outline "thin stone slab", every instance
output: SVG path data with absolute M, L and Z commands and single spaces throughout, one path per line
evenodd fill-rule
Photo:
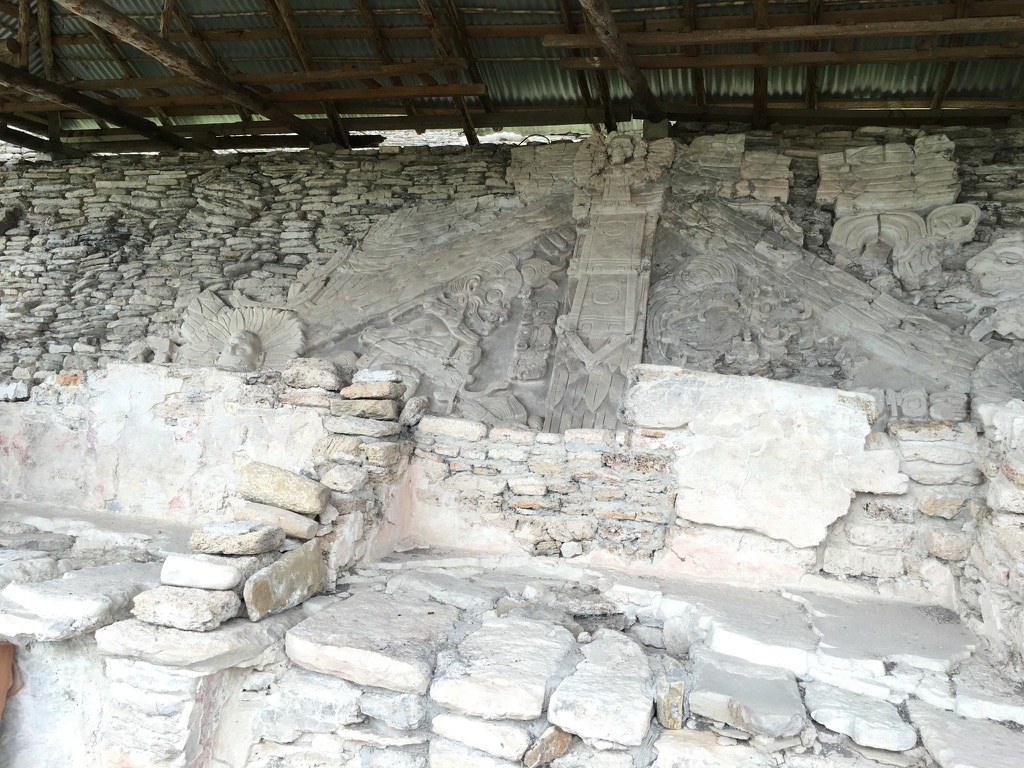
M 280 527 L 287 537 L 308 540 L 314 537 L 319 529 L 319 524 L 315 517 L 311 517 L 270 505 L 233 499 L 229 501 L 232 515 L 236 521 L 254 521 L 267 525 Z
M 1024 725 L 1024 697 L 1021 693 L 1020 685 L 1009 678 L 1005 670 L 998 670 L 981 658 L 974 657 L 962 664 L 959 671 L 954 677 L 956 691 L 955 702 L 955 713 L 970 718 L 979 718 L 1000 721 L 1010 721 Z
M 355 383 L 342 389 L 340 393 L 343 398 L 354 400 L 367 399 L 400 399 L 404 396 L 406 388 L 404 384 L 388 381 L 365 381 Z
M 161 570 L 161 582 L 166 585 L 214 590 L 234 589 L 241 586 L 247 578 L 257 571 L 269 565 L 279 557 L 278 553 L 272 552 L 259 555 L 241 556 L 228 556 L 201 554 L 189 554 L 171 553 L 166 557 Z
M 152 624 L 184 630 L 205 632 L 216 628 L 228 620 L 237 616 L 242 603 L 234 591 L 218 591 L 183 587 L 161 586 L 135 595 L 132 613 L 137 619 Z
M 331 415 L 340 416 L 349 416 L 391 421 L 397 421 L 401 409 L 397 401 L 386 399 L 353 399 L 349 400 L 340 400 L 331 404 Z
M 893 662 L 938 672 L 947 672 L 952 664 L 967 659 L 977 646 L 976 637 L 961 624 L 956 614 L 946 608 L 866 599 L 847 599 L 803 593 L 799 597 L 808 607 L 815 631 L 821 636 L 818 655 L 822 661 L 846 668 L 865 662 L 872 665 L 882 662 Z
M 691 655 L 695 661 L 689 704 L 692 713 L 701 715 L 713 721 L 726 723 L 749 733 L 778 738 L 796 736 L 807 724 L 806 714 L 794 676 L 782 668 L 757 665 L 735 658 L 709 651 L 701 650 Z
M 547 694 L 556 682 L 562 660 L 575 648 L 575 641 L 570 631 L 553 623 L 523 618 L 506 617 L 486 622 L 478 629 L 471 633 L 453 650 L 442 654 L 438 660 L 439 670 L 430 689 L 430 697 L 442 706 L 454 712 L 490 720 L 533 720 L 542 714 Z
M 9 551 L 0 551 L 0 589 L 11 583 L 25 583 L 38 582 L 56 578 L 60 575 L 57 562 L 48 552 L 33 550 L 11 550 Z
M 155 563 L 127 563 L 116 565 L 87 568 L 65 574 L 62 578 L 31 584 L 10 584 L 0 592 L 0 633 L 8 637 L 21 636 L 50 641 L 64 639 L 96 629 L 129 616 L 133 599 L 139 592 L 159 586 L 159 565 Z
M 317 515 L 323 512 L 330 498 L 330 489 L 316 481 L 289 470 L 258 462 L 250 462 L 241 469 L 237 493 L 247 500 L 280 508 L 307 515 Z
M 503 593 L 497 589 L 473 583 L 465 579 L 442 573 L 423 571 L 404 571 L 389 580 L 387 586 L 388 593 L 409 593 L 430 597 L 440 602 L 466 610 L 485 612 L 494 608 L 498 599 Z
M 992 722 L 974 719 L 966 719 L 955 714 L 933 708 L 919 701 L 912 700 L 907 704 L 912 723 L 918 728 L 924 746 L 941 768 L 1020 768 L 1024 759 L 1024 735 Z
M 532 741 L 529 731 L 523 726 L 506 723 L 489 722 L 480 719 L 442 713 L 434 717 L 431 723 L 431 730 L 439 736 L 483 752 L 495 757 L 513 761 L 521 760 Z
M 65 534 L 36 531 L 34 532 L 0 533 L 0 548 L 7 550 L 31 550 L 51 552 L 62 552 L 71 548 L 75 542 L 75 537 Z
M 699 584 L 677 585 L 666 589 L 659 606 L 659 612 L 664 621 L 692 613 L 707 629 L 705 643 L 711 650 L 744 659 L 752 663 L 784 667 L 800 677 L 806 673 L 818 647 L 818 637 L 812 629 L 805 610 L 797 603 L 776 594 L 721 585 Z
M 347 384 L 347 378 L 339 368 L 337 364 L 332 361 L 316 358 L 296 358 L 289 361 L 282 373 L 282 380 L 288 386 L 302 389 L 321 388 L 330 391 L 338 391 Z
M 291 659 L 304 668 L 338 676 L 358 684 L 402 692 L 424 694 L 429 686 L 438 651 L 448 639 L 459 617 L 458 609 L 410 597 L 386 595 L 376 593 L 361 593 L 319 611 L 289 631 L 286 638 L 286 651 Z
M 388 437 L 400 434 L 403 428 L 398 422 L 384 421 L 348 416 L 333 416 L 324 419 L 324 426 L 327 431 L 337 434 L 373 437 Z
M 193 532 L 189 540 L 189 547 L 196 552 L 211 554 L 253 555 L 266 553 L 278 549 L 284 544 L 285 532 L 278 526 L 273 526 L 255 521 L 210 522 Z
M 420 727 L 426 717 L 426 696 L 394 692 L 377 689 L 371 689 L 363 692 L 359 702 L 360 711 L 366 716 L 378 720 L 386 726 L 399 730 L 413 730 Z
M 580 741 L 575 741 L 565 753 L 551 762 L 550 768 L 638 768 L 630 753 L 618 750 L 598 750 Z
M 135 619 L 122 621 L 98 630 L 95 637 L 98 650 L 103 655 L 134 658 L 153 664 L 187 669 L 208 674 L 252 661 L 273 645 L 281 641 L 289 629 L 304 618 L 301 610 L 293 610 L 253 623 L 246 619 L 232 619 L 211 632 L 199 633 L 152 625 Z
M 833 731 L 847 735 L 855 742 L 863 746 L 897 752 L 912 749 L 917 743 L 917 732 L 901 718 L 895 706 L 883 700 L 860 695 L 823 683 L 812 682 L 806 685 L 804 695 L 805 704 L 813 720 Z
M 619 632 L 602 628 L 596 632 L 592 642 L 582 647 L 584 659 L 569 676 L 560 683 L 551 696 L 548 708 L 548 721 L 566 731 L 583 737 L 626 746 L 640 746 L 649 731 L 654 705 L 653 675 L 645 653 L 637 643 Z
M 328 579 L 327 567 L 321 554 L 319 540 L 314 540 L 284 554 L 272 564 L 256 572 L 246 580 L 243 592 L 246 609 L 251 621 L 258 621 L 267 616 L 296 606 L 324 589 Z
M 657 757 L 651 768 L 775 768 L 776 764 L 771 757 L 743 744 L 721 744 L 716 734 L 710 731 L 676 730 L 662 733 L 654 743 L 654 747 Z

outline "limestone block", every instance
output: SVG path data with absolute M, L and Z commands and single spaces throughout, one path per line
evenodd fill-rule
M 189 547 L 195 552 L 210 554 L 252 555 L 270 552 L 279 548 L 284 543 L 285 533 L 280 527 L 268 525 L 255 521 L 241 521 L 208 523 L 192 532 L 189 541 Z
M 552 761 L 551 768 L 637 768 L 637 764 L 629 752 L 617 750 L 598 750 L 579 741 L 574 741 L 566 753 Z
M 973 657 L 960 666 L 959 672 L 955 676 L 955 714 L 970 718 L 1015 722 L 1024 726 L 1024 698 L 1017 683 L 1008 677 L 1004 671 L 993 666 L 983 658 Z
M 318 441 L 314 449 L 314 456 L 323 457 L 333 462 L 360 463 L 362 459 L 364 441 L 358 437 L 350 436 L 331 435 Z
M 277 561 L 255 573 L 246 580 L 243 592 L 245 604 L 250 620 L 256 622 L 271 614 L 279 613 L 295 606 L 324 589 L 327 585 L 328 575 L 326 565 L 320 551 L 320 542 L 314 539 L 299 547 L 284 554 Z
M 380 382 L 386 382 L 399 383 L 403 380 L 400 372 L 391 370 L 360 369 L 353 374 L 352 379 L 352 384 L 358 384 Z
M 665 656 L 657 666 L 652 663 L 655 668 L 655 710 L 658 721 L 665 729 L 676 730 L 684 728 L 688 713 L 686 703 L 686 673 L 681 664 L 670 656 Z
M 342 465 L 338 465 L 329 469 L 321 478 L 321 482 L 333 491 L 341 493 L 352 493 L 366 486 L 369 480 L 368 472 L 364 468 Z
M 958 465 L 973 464 L 977 456 L 977 450 L 975 444 L 967 445 L 958 442 L 944 441 L 914 441 L 902 440 L 900 444 L 900 451 L 905 460 L 920 460 L 939 464 Z
M 549 726 L 540 735 L 523 756 L 523 764 L 528 768 L 537 768 L 547 764 L 566 753 L 573 739 L 572 735 L 554 726 Z
M 794 676 L 781 668 L 758 665 L 713 652 L 703 651 L 696 656 L 689 702 L 691 712 L 718 722 L 723 722 L 750 733 L 776 738 L 797 736 L 807 724 L 805 711 Z
M 633 641 L 620 633 L 609 630 L 597 630 L 592 642 L 582 648 L 584 659 L 569 676 L 562 681 L 551 695 L 548 711 L 548 721 L 567 731 L 588 739 L 595 739 L 625 746 L 637 746 L 642 743 L 650 727 L 653 710 L 653 675 L 643 650 Z
M 371 399 L 382 399 L 399 400 L 404 396 L 406 388 L 404 384 L 387 381 L 369 381 L 367 382 L 355 383 L 341 390 L 340 394 L 343 398 L 352 400 Z
M 927 461 L 905 460 L 901 464 L 901 470 L 913 480 L 924 485 L 955 485 L 959 484 L 976 485 L 982 482 L 982 475 L 980 469 L 972 464 L 941 464 Z
M 805 687 L 805 703 L 812 719 L 829 729 L 850 736 L 858 745 L 898 752 L 913 748 L 917 743 L 917 734 L 914 728 L 902 720 L 895 706 L 885 701 L 849 692 L 824 683 L 810 682 Z
M 907 703 L 911 720 L 920 732 L 922 743 L 941 768 L 1018 768 L 1024 750 L 1024 734 L 1018 733 L 998 724 L 983 720 L 966 719 L 949 712 L 941 711 L 919 701 L 911 700 Z
M 358 705 L 361 691 L 355 686 L 339 678 L 292 667 L 272 686 L 270 695 L 262 699 L 253 724 L 253 732 L 256 737 L 285 743 L 294 741 L 304 733 L 332 733 L 342 726 L 353 724 L 362 721 Z
M 365 716 L 378 720 L 387 726 L 399 730 L 413 730 L 420 727 L 426 717 L 426 696 L 372 689 L 363 692 L 359 701 L 360 710 Z
M 464 579 L 441 573 L 425 571 L 403 571 L 389 580 L 387 586 L 388 593 L 407 593 L 430 597 L 442 603 L 466 610 L 482 613 L 493 609 L 502 592 L 494 588 L 476 584 Z
M 241 605 L 238 595 L 234 591 L 212 590 L 170 586 L 162 586 L 135 595 L 132 613 L 137 619 L 152 624 L 184 630 L 206 632 L 216 628 L 226 621 L 237 616 Z
M 495 757 L 517 762 L 521 759 L 531 743 L 529 731 L 521 725 L 493 722 L 451 714 L 439 714 L 432 719 L 431 726 L 433 732 L 442 737 Z
M 417 427 L 418 434 L 451 438 L 473 442 L 477 442 L 485 438 L 487 434 L 487 426 L 481 422 L 456 418 L 433 416 L 422 417 Z
M 277 507 L 307 515 L 316 515 L 322 513 L 329 499 L 330 490 L 316 481 L 293 472 L 258 462 L 251 462 L 243 467 L 240 473 L 238 494 L 247 500 Z
M 0 591 L 0 632 L 6 637 L 26 636 L 43 641 L 62 640 L 129 617 L 132 599 L 140 592 L 159 586 L 159 565 L 152 563 L 125 563 L 116 565 L 85 568 L 67 573 L 61 578 L 35 583 L 10 583 Z
M 408 427 L 413 427 L 418 425 L 420 421 L 429 411 L 429 400 L 425 397 L 411 397 L 404 405 L 398 420 L 401 425 Z
M 360 768 L 428 768 L 427 749 L 420 747 L 398 748 L 388 748 L 380 749 L 372 747 L 363 747 L 360 751 Z
M 1018 514 L 1024 514 L 1024 490 L 1019 488 L 1001 472 L 1000 472 L 989 480 L 986 500 L 989 507 L 996 511 Z
M 904 575 L 906 571 L 903 554 L 896 551 L 882 551 L 867 549 L 839 540 L 826 543 L 823 553 L 822 570 L 835 575 L 860 575 L 878 578 L 894 578 Z
M 36 531 L 24 532 L 0 533 L 0 548 L 7 550 L 30 550 L 59 553 L 70 549 L 75 543 L 75 537 L 65 534 Z
M 359 400 L 342 400 L 334 402 L 331 406 L 331 414 L 337 416 L 347 416 L 392 421 L 397 421 L 400 414 L 400 405 L 394 400 L 363 399 Z
M 848 512 L 851 496 L 870 454 L 885 455 L 887 451 L 866 451 L 865 446 L 875 405 L 868 395 L 809 387 L 753 377 L 735 377 L 660 366 L 638 366 L 632 369 L 636 382 L 624 395 L 624 418 L 641 428 L 688 429 L 687 439 L 679 444 L 674 471 L 678 487 L 676 510 L 677 517 L 699 523 L 753 531 L 803 547 L 815 546 L 824 539 L 829 525 Z M 898 488 L 903 484 L 897 473 L 891 473 L 892 484 L 873 479 L 871 487 Z
M 341 677 L 361 685 L 377 687 L 400 692 L 424 694 L 429 686 L 438 651 L 447 640 L 460 614 L 455 608 L 409 597 L 361 593 L 320 611 L 297 626 L 286 636 L 286 650 L 291 659 L 305 668 Z
M 57 562 L 49 553 L 36 550 L 0 550 L 0 589 L 12 582 L 22 583 L 43 581 L 56 578 L 60 575 Z
M 96 632 L 96 641 L 99 652 L 104 655 L 134 658 L 157 665 L 189 669 L 207 674 L 249 662 L 261 656 L 268 648 L 281 641 L 287 630 L 304 618 L 301 612 L 296 610 L 270 617 L 258 623 L 253 623 L 246 619 L 232 619 L 211 632 L 197 633 L 153 625 L 133 619 L 115 623 Z
M 286 389 L 279 394 L 278 399 L 281 404 L 307 408 L 329 409 L 334 403 L 339 401 L 339 394 L 318 388 L 316 389 Z
M 438 660 L 439 670 L 430 689 L 430 698 L 453 712 L 487 719 L 533 720 L 542 714 L 546 697 L 560 670 L 561 663 L 575 646 L 574 638 L 566 629 L 549 622 L 520 618 L 505 617 L 483 623 L 482 627 L 469 634 L 453 651 L 442 654 Z
M 931 493 L 924 496 L 919 503 L 918 508 L 921 513 L 928 516 L 949 519 L 953 519 L 965 505 L 967 501 L 963 496 L 953 495 L 947 495 L 939 493 Z
M 718 736 L 710 731 L 680 730 L 671 730 L 662 733 L 654 743 L 654 747 L 657 757 L 651 768 L 773 768 L 776 764 L 772 757 L 744 744 L 720 744 Z
M 966 559 L 973 543 L 973 535 L 962 531 L 933 528 L 926 533 L 926 543 L 930 554 L 938 559 L 958 561 Z
M 269 505 L 243 501 L 238 499 L 229 499 L 229 505 L 234 521 L 253 521 L 281 528 L 286 536 L 304 540 L 308 540 L 314 537 L 319 529 L 319 525 L 316 518 L 307 516 Z
M 223 556 L 199 554 L 188 555 L 176 553 L 169 554 L 163 564 L 160 575 L 161 583 L 169 586 L 190 587 L 213 590 L 233 589 L 242 585 L 246 579 L 258 570 L 269 565 L 278 557 L 278 552 L 249 556 Z
M 375 437 L 386 437 L 398 435 L 402 430 L 402 425 L 396 422 L 383 421 L 347 416 L 332 416 L 324 419 L 324 426 L 328 431 L 336 434 Z
M 970 445 L 977 442 L 977 429 L 972 423 L 928 422 L 892 421 L 887 424 L 887 432 L 901 443 L 915 441 L 930 441 L 953 442 L 963 445 Z
M 520 768 L 521 764 L 508 761 L 493 757 L 455 742 L 442 739 L 433 739 L 430 743 L 428 768 Z
M 363 448 L 367 463 L 375 466 L 388 467 L 396 465 L 401 461 L 406 452 L 401 444 L 385 442 L 366 443 Z
M 347 384 L 346 379 L 339 367 L 332 361 L 315 358 L 295 358 L 288 362 L 282 374 L 282 380 L 289 386 L 302 389 L 321 388 L 330 391 L 336 392 Z

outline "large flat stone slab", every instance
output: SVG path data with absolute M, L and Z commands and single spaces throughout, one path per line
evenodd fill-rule
M 321 554 L 319 541 L 314 539 L 299 547 L 286 553 L 270 565 L 256 572 L 246 580 L 243 590 L 244 601 L 250 620 L 257 621 L 273 613 L 279 613 L 300 604 L 325 588 L 328 578 L 327 567 Z
M 133 598 L 141 592 L 159 586 L 160 565 L 155 563 L 127 563 L 71 571 L 59 579 L 27 584 L 11 583 L 0 592 L 0 634 L 9 637 L 27 637 L 47 641 L 61 640 L 90 631 L 130 616 Z
M 330 489 L 321 483 L 288 470 L 259 462 L 251 462 L 242 468 L 239 479 L 238 494 L 247 500 L 280 508 L 307 515 L 317 515 L 323 512 L 330 497 Z
M 732 657 L 702 650 L 694 655 L 693 681 L 689 699 L 691 712 L 718 722 L 724 722 L 749 733 L 778 738 L 796 736 L 807 724 L 806 714 L 794 676 L 782 668 L 757 665 Z
M 941 768 L 1020 768 L 1024 756 L 1024 735 L 989 721 L 963 718 L 952 713 L 936 709 L 921 702 L 912 700 L 907 704 L 911 720 L 920 731 L 922 743 Z
M 420 595 L 430 597 L 440 602 L 462 609 L 483 612 L 493 609 L 503 592 L 494 588 L 474 583 L 464 578 L 460 578 L 444 573 L 424 571 L 404 571 L 388 580 L 387 591 L 391 593 L 403 593 Z
M 956 691 L 955 702 L 955 713 L 970 718 L 979 718 L 1000 721 L 1010 721 L 1024 725 L 1024 696 L 1021 692 L 1019 684 L 1010 678 L 1004 668 L 1000 670 L 987 663 L 984 659 L 974 657 L 962 664 L 959 671 L 954 677 Z
M 56 578 L 60 575 L 56 559 L 48 552 L 37 550 L 1 550 L 0 555 L 0 588 L 12 583 L 38 582 Z
M 808 607 L 815 630 L 821 637 L 818 654 L 823 662 L 847 668 L 860 662 L 876 665 L 880 662 L 893 662 L 939 672 L 947 672 L 951 664 L 968 658 L 978 642 L 974 635 L 961 624 L 956 614 L 946 608 L 867 599 L 841 598 L 803 593 L 799 597 Z
M 360 722 L 362 718 L 359 709 L 360 690 L 355 686 L 334 676 L 324 675 L 294 667 L 287 670 L 271 689 L 271 694 L 261 701 L 253 725 L 254 735 L 276 742 L 292 742 L 304 733 L 331 733 L 343 726 Z
M 891 751 L 905 751 L 913 748 L 917 743 L 917 732 L 901 718 L 895 706 L 883 700 L 860 695 L 826 684 L 813 682 L 806 685 L 804 696 L 805 703 L 812 719 L 833 731 L 847 735 L 859 745 Z
M 431 698 L 451 711 L 491 720 L 533 720 L 542 714 L 547 693 L 560 678 L 555 679 L 561 663 L 576 645 L 570 631 L 553 623 L 524 618 L 509 617 L 486 622 L 483 626 L 468 635 L 453 651 L 442 654 L 438 661 L 439 670 L 430 690 Z
M 654 743 L 654 748 L 657 758 L 651 768 L 774 768 L 777 764 L 770 757 L 745 744 L 719 744 L 717 735 L 711 731 L 676 730 L 663 732 Z
M 134 600 L 133 614 L 137 619 L 152 624 L 191 631 L 209 631 L 238 615 L 242 603 L 236 592 L 223 590 L 209 590 L 165 585 L 137 594 Z
M 757 377 L 726 376 L 663 366 L 638 366 L 632 370 L 638 381 L 625 393 L 624 410 L 627 421 L 641 427 L 687 430 L 687 438 L 679 444 L 675 469 L 678 485 L 676 512 L 680 519 L 717 526 L 753 531 L 803 547 L 815 546 L 824 539 L 829 525 L 848 512 L 853 491 L 906 487 L 906 477 L 899 475 L 896 461 L 888 462 L 892 483 L 877 475 L 883 468 L 870 461 L 865 445 L 875 404 L 867 395 L 773 381 Z M 872 472 L 864 472 L 865 463 L 872 464 Z
M 443 739 L 433 739 L 430 744 L 428 756 L 428 768 L 521 768 L 521 763 L 504 760 L 470 748 L 460 743 Z
M 201 633 L 156 626 L 134 619 L 119 622 L 98 630 L 95 637 L 99 653 L 110 656 L 135 658 L 157 665 L 183 668 L 205 673 L 210 673 L 249 662 L 283 639 L 286 632 L 303 618 L 302 610 L 294 610 L 253 623 L 246 619 L 234 619 L 223 624 L 215 630 Z
M 279 557 L 278 552 L 247 556 L 227 556 L 200 554 L 188 554 L 172 553 L 167 556 L 161 569 L 161 581 L 164 585 L 216 590 L 233 589 L 242 585 L 247 578 L 257 571 L 269 565 Z
M 434 717 L 431 723 L 431 728 L 435 734 L 468 747 L 484 752 L 494 757 L 515 761 L 522 759 L 532 740 L 529 731 L 523 726 L 507 723 L 488 722 L 480 719 L 442 713 Z
M 425 693 L 429 687 L 438 651 L 446 642 L 458 619 L 459 613 L 457 609 L 426 600 L 375 593 L 361 593 L 320 611 L 289 631 L 286 638 L 286 652 L 297 664 L 311 670 L 335 675 L 359 684 L 408 693 Z
M 649 731 L 654 707 L 653 675 L 644 651 L 632 640 L 619 632 L 603 629 L 597 631 L 592 642 L 582 647 L 584 659 L 569 676 L 562 681 L 551 695 L 548 710 L 548 718 L 552 724 L 584 738 L 626 746 L 640 746 Z

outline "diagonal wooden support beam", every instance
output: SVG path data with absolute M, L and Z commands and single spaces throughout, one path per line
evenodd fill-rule
M 19 43 L 20 47 L 19 56 L 19 66 L 24 69 L 28 69 L 31 49 L 32 27 L 32 16 L 30 0 L 19 0 L 18 13 L 18 21 Z
M 467 62 L 467 69 L 473 82 L 483 83 L 483 81 L 475 54 L 471 47 L 468 35 L 460 12 L 455 4 L 454 0 L 441 0 L 450 25 L 454 32 L 463 56 Z M 480 97 L 480 102 L 485 112 L 490 113 L 496 111 L 488 95 Z
M 15 129 L 0 122 L 0 141 L 36 151 L 63 155 L 75 158 L 82 157 L 86 154 L 57 141 L 42 138 L 26 132 Z
M 187 77 L 197 85 L 220 94 L 232 102 L 252 111 L 263 115 L 316 145 L 333 143 L 329 135 L 311 126 L 294 114 L 270 103 L 254 92 L 233 82 L 230 78 L 205 66 L 194 60 L 170 43 L 150 33 L 134 21 L 99 0 L 55 0 L 69 11 L 101 27 L 118 39 L 142 51 L 173 71 Z
M 691 74 L 691 85 L 693 92 L 695 104 L 699 107 L 706 106 L 707 100 L 705 82 L 703 70 L 698 67 L 694 67 L 689 69 Z M 687 31 L 692 32 L 697 31 L 698 21 L 698 13 L 697 0 L 684 0 L 684 20 Z M 697 57 L 700 52 L 699 45 L 686 46 L 684 51 L 687 55 Z
M 38 77 L 16 67 L 0 62 L 0 83 L 29 95 L 58 104 L 65 108 L 83 112 L 98 120 L 129 128 L 141 135 L 181 149 L 196 151 L 203 149 L 192 141 L 168 131 L 146 119 L 108 105 L 74 90 Z
M 454 55 L 435 14 L 430 0 L 418 0 L 421 12 L 439 53 L 442 58 L 451 59 Z M 469 145 L 479 145 L 479 139 L 464 101 L 461 97 L 457 97 L 453 100 Z M 454 84 L 456 79 L 450 72 L 446 72 L 445 76 L 448 84 Z
M 580 4 L 594 29 L 598 38 L 644 112 L 647 120 L 657 123 L 665 119 L 665 115 L 631 53 L 623 42 L 616 23 L 606 0 L 580 0 Z

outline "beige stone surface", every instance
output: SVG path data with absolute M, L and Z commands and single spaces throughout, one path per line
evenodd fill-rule
M 240 588 L 246 579 L 258 570 L 270 564 L 280 556 L 278 552 L 255 555 L 233 556 L 170 553 L 166 558 L 161 569 L 161 583 L 169 586 L 192 587 L 201 589 L 220 590 Z
M 355 383 L 341 390 L 340 394 L 344 398 L 352 400 L 371 399 L 386 399 L 397 400 L 402 398 L 405 393 L 405 386 L 400 383 L 384 381 L 371 381 L 367 382 Z
M 246 619 L 232 619 L 211 632 L 199 633 L 152 625 L 135 619 L 121 621 L 97 631 L 96 641 L 99 652 L 103 655 L 134 658 L 157 665 L 183 668 L 205 673 L 212 673 L 254 660 L 270 647 L 282 641 L 287 630 L 304 618 L 301 611 L 293 610 L 253 623 Z
M 324 419 L 324 428 L 335 434 L 372 437 L 386 437 L 398 435 L 402 430 L 402 426 L 396 422 L 384 421 L 348 416 L 332 416 Z
M 348 416 L 393 421 L 397 420 L 401 410 L 398 401 L 387 399 L 351 399 L 334 402 L 331 406 L 331 415 L 342 416 Z
M 285 533 L 279 526 L 266 524 L 257 521 L 243 520 L 242 521 L 209 523 L 195 530 L 189 538 L 189 547 L 195 552 L 212 554 L 250 555 L 266 553 L 277 549 L 284 543 Z
M 135 618 L 151 624 L 191 631 L 206 632 L 214 629 L 228 620 L 237 616 L 242 603 L 234 591 L 214 590 L 168 586 L 162 586 L 143 592 L 135 596 L 132 613 Z
M 297 358 L 288 362 L 282 374 L 282 380 L 289 386 L 302 389 L 321 388 L 330 391 L 338 391 L 347 384 L 347 377 L 343 375 L 336 363 L 328 360 L 315 358 Z
M 251 462 L 242 468 L 239 481 L 238 494 L 247 500 L 281 508 L 308 515 L 316 515 L 321 513 L 329 500 L 330 490 L 316 481 L 285 469 L 258 462 Z
M 529 731 L 523 726 L 514 724 L 490 722 L 474 718 L 443 713 L 434 717 L 431 723 L 432 730 L 437 735 L 498 758 L 517 761 L 523 757 L 531 742 Z
M 324 589 L 327 583 L 328 575 L 318 540 L 314 539 L 299 547 L 284 554 L 277 561 L 249 577 L 245 583 L 243 597 L 250 620 L 256 622 L 271 614 L 280 613 L 301 603 Z
M 312 539 L 319 529 L 319 525 L 315 517 L 311 517 L 270 505 L 236 499 L 231 499 L 229 503 L 232 516 L 237 521 L 253 521 L 281 528 L 287 536 L 304 540 Z
M 286 647 L 289 657 L 299 665 L 311 670 L 339 676 L 357 684 L 409 693 L 427 693 L 438 653 L 453 630 L 459 615 L 457 609 L 426 600 L 373 593 L 360 593 L 318 612 L 287 633 Z
M 540 735 L 523 756 L 523 764 L 528 768 L 537 768 L 550 762 L 565 754 L 573 739 L 572 735 L 555 726 L 549 726 Z
M 911 721 L 920 731 L 922 743 L 941 768 L 1019 768 L 1024 750 L 1024 735 L 989 721 L 966 719 L 913 700 L 908 705 Z
M 346 465 L 338 465 L 331 468 L 321 476 L 321 482 L 333 491 L 341 493 L 351 493 L 361 489 L 368 483 L 369 477 L 368 473 L 364 468 Z
M 678 443 L 675 473 L 679 487 L 675 511 L 680 518 L 698 523 L 754 531 L 806 548 L 823 541 L 829 525 L 848 512 L 853 492 L 860 489 L 857 479 L 868 454 L 886 453 L 864 449 L 875 402 L 866 395 L 790 384 L 754 377 L 725 376 L 662 366 L 639 366 L 633 370 L 638 382 L 624 395 L 625 418 L 642 428 L 685 429 L 687 438 Z M 870 476 L 872 489 L 887 485 L 877 475 L 884 467 L 875 466 Z M 893 487 L 905 483 L 892 463 L 887 471 Z
M 435 416 L 428 415 L 423 417 L 419 422 L 416 428 L 418 433 L 440 437 L 452 438 L 474 442 L 482 440 L 487 434 L 487 426 L 481 422 L 455 418 Z

